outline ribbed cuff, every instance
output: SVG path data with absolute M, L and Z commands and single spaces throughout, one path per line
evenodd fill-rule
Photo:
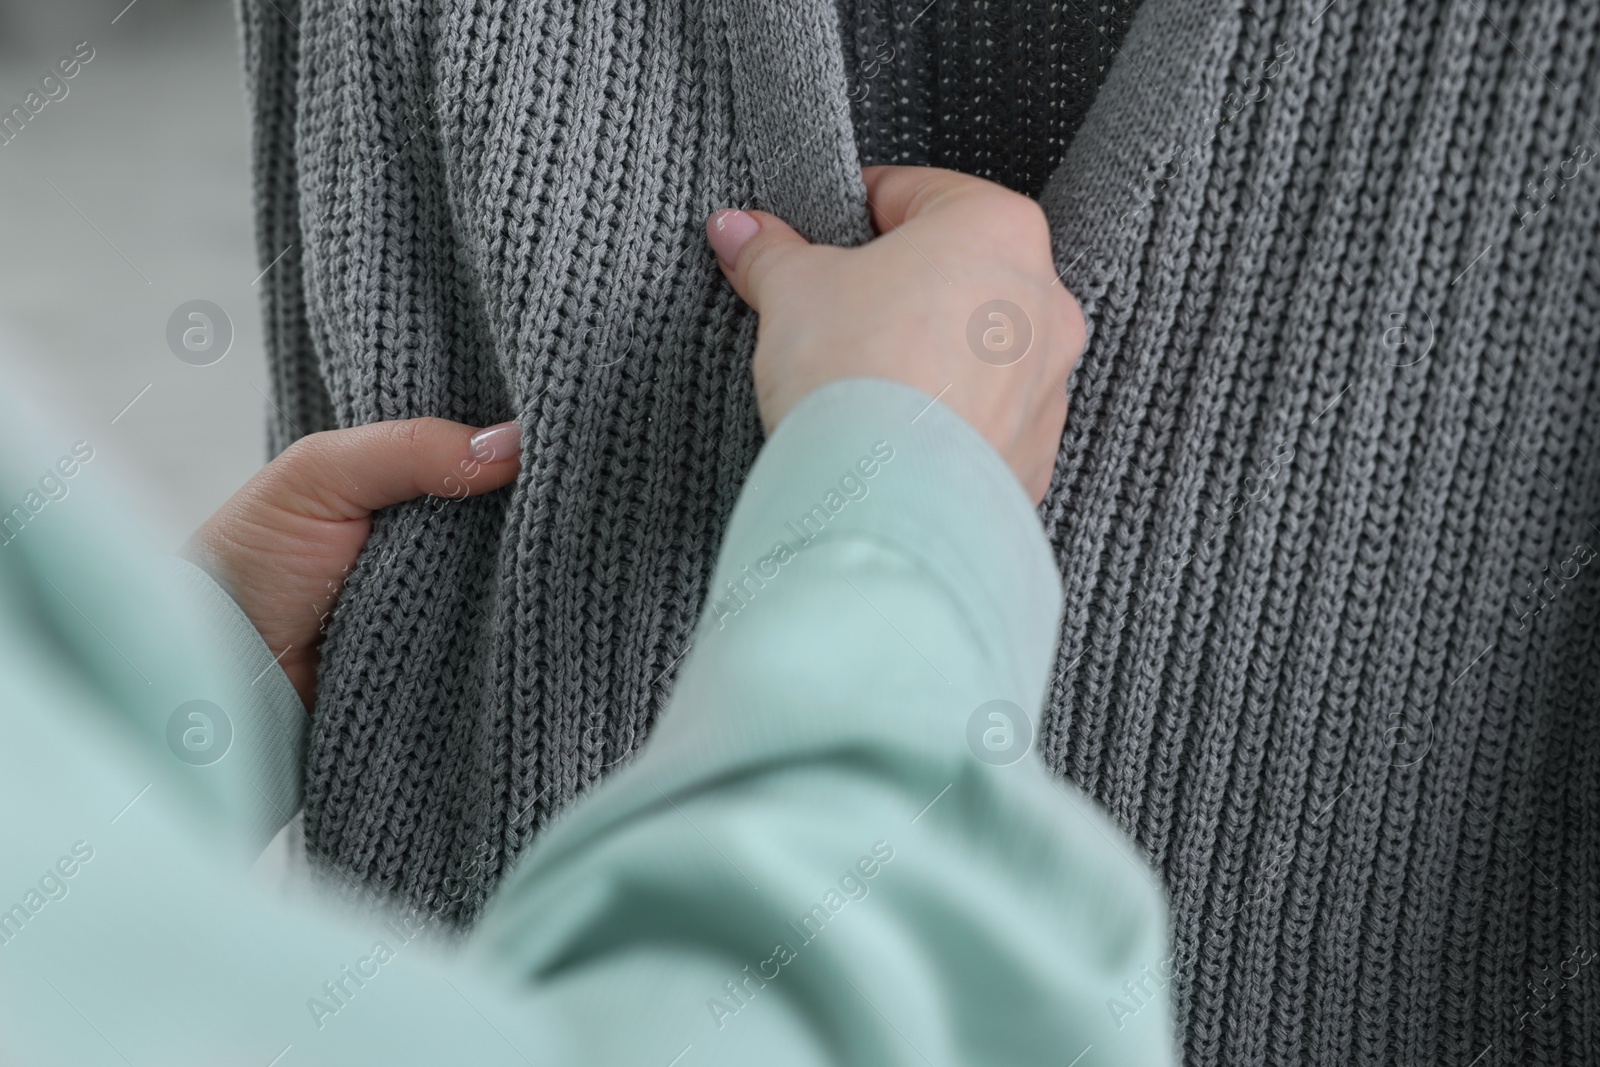
M 235 730 L 231 750 L 214 768 L 237 778 L 230 793 L 241 798 L 250 851 L 261 851 L 294 815 L 303 803 L 303 765 L 309 716 L 287 676 L 247 615 L 218 583 L 201 568 L 183 559 L 167 560 L 173 584 L 201 614 L 201 621 L 219 652 L 218 672 L 225 689 L 223 704 Z
M 791 410 L 768 441 L 749 476 L 729 526 L 699 626 L 715 630 L 739 604 L 735 587 L 780 564 L 779 543 L 796 550 L 817 536 L 860 535 L 893 545 L 918 559 L 959 597 L 976 639 L 1009 677 L 1027 681 L 1027 699 L 1042 698 L 1045 675 L 1054 657 L 1062 598 L 1060 577 L 1036 511 L 1013 472 L 987 440 L 960 416 L 919 389 L 884 379 L 852 377 L 815 390 Z

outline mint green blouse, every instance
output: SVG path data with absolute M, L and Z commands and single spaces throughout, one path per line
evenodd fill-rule
M 669 705 L 643 750 L 548 829 L 503 883 L 465 943 L 447 943 L 416 916 L 369 913 L 304 890 L 267 889 L 248 864 L 298 808 L 306 716 L 270 652 L 232 601 L 202 573 L 140 547 L 126 486 L 89 431 L 21 427 L 22 411 L 1 416 L 0 636 L 0 1063 L 93 1065 L 603 1064 L 1138 1065 L 1173 1063 L 1164 900 L 1152 872 L 1091 801 L 1048 773 L 1032 748 L 1061 607 L 1059 578 L 1034 509 L 997 453 L 963 420 L 919 391 L 879 379 L 855 379 L 821 388 L 793 411 L 764 447 L 731 520 L 709 595 Z

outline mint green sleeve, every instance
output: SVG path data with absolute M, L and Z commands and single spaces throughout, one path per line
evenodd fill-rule
M 187 602 L 190 615 L 219 646 L 214 669 L 221 674 L 220 691 L 226 694 L 232 736 L 228 751 L 212 765 L 207 746 L 220 743 L 215 730 L 207 733 L 205 721 L 179 716 L 190 725 L 173 739 L 160 738 L 190 755 L 196 766 L 219 766 L 215 777 L 231 779 L 217 786 L 237 796 L 238 833 L 248 854 L 262 849 L 302 807 L 302 770 L 309 717 L 294 688 L 248 617 L 223 588 L 201 568 L 185 560 L 176 558 L 164 561 L 174 591 Z
M 672 699 L 642 752 L 552 826 L 514 869 L 464 946 L 438 944 L 418 921 L 263 894 L 242 875 L 245 860 L 296 806 L 305 714 L 262 644 L 199 572 L 149 571 L 126 546 L 96 544 L 89 486 L 48 515 L 55 532 L 0 547 L 0 689 L 8 717 L 0 764 L 0 901 L 0 943 L 0 1061 L 85 1063 L 316 1063 L 737 1064 L 1172 1063 L 1164 902 L 1151 873 L 1094 805 L 1049 774 L 1030 750 L 1061 611 L 1059 581 L 1035 512 L 1001 459 L 966 423 L 916 389 L 861 378 L 828 386 L 805 399 L 773 434 L 745 485 Z M 231 747 L 210 763 L 203 722 L 187 744 L 172 715 L 196 698 L 225 710 Z

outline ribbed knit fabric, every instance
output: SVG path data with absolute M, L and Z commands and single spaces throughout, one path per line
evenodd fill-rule
M 255 108 L 261 253 L 274 377 L 274 444 L 326 426 L 427 414 L 483 424 L 519 417 L 528 445 L 514 490 L 480 500 L 405 505 L 381 516 L 328 633 L 307 774 L 307 847 L 330 876 L 464 924 L 537 829 L 640 744 L 673 681 L 732 501 L 762 439 L 747 374 L 755 323 L 716 271 L 699 228 L 711 208 L 754 202 L 820 240 L 851 243 L 869 234 L 857 160 L 961 164 L 1027 189 L 1061 157 L 1042 191 L 1066 285 L 1084 302 L 1091 332 L 1045 517 L 1066 586 L 1062 645 L 1039 741 L 1046 760 L 1100 800 L 1146 851 L 1172 894 L 1176 957 L 1150 966 L 1170 978 L 1191 1065 L 1600 1063 L 1600 719 L 1600 385 L 1600 174 L 1598 7 L 1570 0 L 1143 1 L 1114 50 L 1120 4 L 904 4 L 818 0 L 576 0 L 438 5 L 243 0 L 247 61 Z M 1077 133 L 1086 87 L 1085 27 L 1116 57 Z
M 1047 0 L 939 0 L 839 0 L 842 44 L 847 61 L 847 86 L 862 163 L 937 166 L 978 175 L 1036 197 L 1042 191 L 1095 96 L 1139 0 L 1114 0 L 1088 5 Z

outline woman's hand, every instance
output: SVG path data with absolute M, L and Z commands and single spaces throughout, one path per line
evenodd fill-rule
M 239 604 L 276 656 L 308 709 L 313 706 L 322 626 L 369 535 L 372 511 L 426 494 L 456 498 L 478 494 L 509 484 L 518 472 L 521 453 L 519 426 L 509 422 L 482 431 L 443 419 L 423 418 L 379 423 L 311 435 L 295 443 L 250 480 L 190 538 L 181 555 L 207 570 Z
M 759 212 L 720 212 L 707 222 L 710 240 L 735 288 L 761 315 L 754 370 L 758 401 L 768 433 L 804 395 L 834 379 L 869 375 L 901 381 L 940 398 L 994 444 L 1036 502 L 1049 486 L 1066 414 L 1065 382 L 1084 345 L 1084 323 L 1075 299 L 1056 282 L 1047 225 L 1036 202 L 981 179 L 931 168 L 877 167 L 863 171 L 879 237 L 856 250 L 810 245 L 777 217 Z M 182 553 L 214 576 L 240 605 L 275 654 L 308 708 L 313 704 L 322 626 L 370 532 L 372 511 L 426 494 L 460 498 L 499 488 L 514 479 L 522 451 L 514 422 L 483 430 L 426 417 L 315 434 L 296 443 L 254 477 L 194 534 Z M 1006 301 L 1022 314 L 988 308 L 994 301 Z
M 1085 344 L 1085 323 L 1075 298 L 1057 282 L 1047 223 L 1037 202 L 979 178 L 931 168 L 871 167 L 863 171 L 878 238 L 856 249 L 810 245 L 779 218 L 763 212 L 718 211 L 707 222 L 708 237 L 736 291 L 761 315 L 753 370 L 758 404 L 768 434 L 806 394 L 835 379 L 864 376 L 894 379 L 938 397 L 986 436 L 1037 503 L 1049 487 L 1067 413 L 1065 383 Z

